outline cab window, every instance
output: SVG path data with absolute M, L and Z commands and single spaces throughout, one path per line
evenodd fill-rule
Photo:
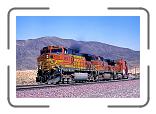
M 56 54 L 62 53 L 62 48 L 57 48 L 59 49 L 53 49 L 52 48 L 51 53 L 58 53 Z

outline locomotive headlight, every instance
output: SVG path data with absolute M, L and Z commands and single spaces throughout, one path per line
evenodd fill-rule
M 39 68 L 40 69 L 42 69 L 40 65 Z
M 49 55 L 46 55 L 47 60 L 49 57 Z

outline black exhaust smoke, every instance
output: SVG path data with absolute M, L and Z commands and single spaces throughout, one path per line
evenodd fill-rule
M 69 47 L 73 50 L 73 54 L 78 53 L 80 53 L 81 49 L 81 45 L 79 44 L 74 44 Z

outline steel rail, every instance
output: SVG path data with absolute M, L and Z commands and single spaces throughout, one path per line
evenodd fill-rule
M 55 84 L 57 85 L 51 84 L 39 84 L 37 85 L 38 84 L 34 85 L 18 85 L 16 86 L 16 90 L 31 89 L 43 88 L 52 87 L 58 87 L 73 86 L 84 85 L 93 84 L 104 83 L 117 82 L 126 81 L 137 80 L 140 78 L 134 78 L 130 79 L 125 79 L 117 80 L 103 81 L 89 82 L 74 83 L 72 83 L 66 84 L 68 83 L 60 84 Z

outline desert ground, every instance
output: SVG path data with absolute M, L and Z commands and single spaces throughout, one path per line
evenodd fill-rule
M 24 71 L 16 71 L 16 85 L 29 85 L 36 84 L 36 80 L 35 82 L 37 74 L 37 70 L 26 70 Z
M 75 85 L 65 86 L 55 87 L 39 88 L 27 89 L 17 90 L 16 93 L 16 97 L 19 98 L 139 98 L 140 96 L 140 81 L 138 80 L 130 80 L 128 81 L 112 82 L 104 83 L 86 84 L 88 85 L 84 84 L 73 86 Z

